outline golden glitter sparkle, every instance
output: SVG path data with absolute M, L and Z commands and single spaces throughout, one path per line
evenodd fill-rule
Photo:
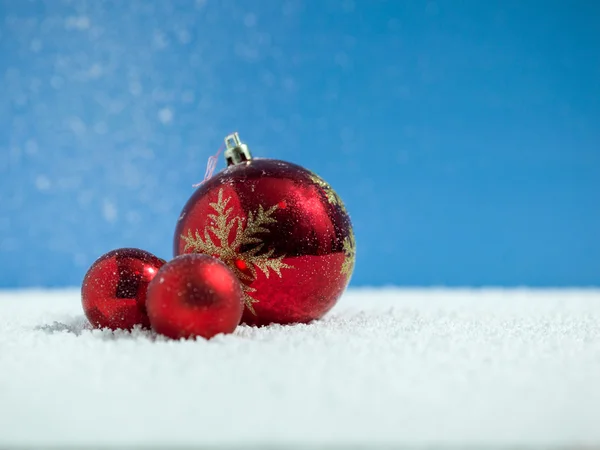
M 341 274 L 349 277 L 352 273 L 355 262 L 355 239 L 351 229 L 350 230 L 350 236 L 345 238 L 343 244 L 343 248 L 345 255 L 345 259 L 341 268 Z M 343 212 L 347 214 L 345 206 L 341 199 L 329 184 L 317 175 L 311 172 L 310 179 L 321 188 L 326 197 L 329 204 L 339 206 Z
M 328 183 L 321 178 L 317 175 L 311 172 L 310 179 L 322 189 L 326 197 L 328 202 L 333 205 L 338 205 L 346 213 L 345 205 L 337 194 Z
M 203 230 L 203 236 L 197 229 L 192 235 L 192 229 L 188 230 L 188 234 L 181 236 L 186 244 L 184 250 L 191 250 L 197 253 L 203 253 L 217 257 L 227 264 L 242 281 L 246 307 L 255 314 L 252 304 L 259 301 L 249 295 L 257 290 L 243 283 L 255 281 L 257 274 L 257 267 L 268 279 L 272 271 L 282 278 L 281 270 L 294 267 L 283 262 L 285 255 L 273 258 L 274 248 L 262 253 L 264 245 L 263 240 L 257 235 L 271 232 L 265 225 L 278 222 L 271 216 L 279 207 L 278 203 L 266 210 L 260 205 L 257 211 L 248 213 L 247 217 L 231 216 L 234 207 L 228 207 L 231 197 L 223 198 L 223 189 L 219 189 L 217 202 L 209 204 L 216 213 L 208 215 L 211 223 Z M 240 247 L 255 244 L 251 249 L 242 252 Z M 235 228 L 235 237 L 230 244 L 230 234 Z M 218 242 L 213 241 L 213 235 Z
M 351 231 L 349 236 L 344 239 L 343 245 L 343 249 L 345 254 L 345 258 L 340 271 L 343 275 L 349 276 L 352 274 L 355 262 L 355 254 L 356 250 L 355 240 L 353 232 Z

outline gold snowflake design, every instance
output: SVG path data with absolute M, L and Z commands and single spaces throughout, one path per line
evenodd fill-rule
M 218 194 L 217 202 L 209 204 L 216 213 L 207 215 L 211 222 L 204 230 L 203 235 L 197 230 L 193 233 L 189 229 L 187 235 L 180 235 L 186 243 L 184 250 L 191 250 L 196 253 L 202 253 L 218 257 L 230 267 L 242 282 L 246 306 L 252 313 L 256 314 L 252 305 L 258 301 L 249 294 L 257 290 L 245 284 L 255 281 L 257 274 L 257 267 L 268 279 L 271 271 L 282 277 L 281 270 L 294 267 L 283 262 L 285 255 L 273 257 L 274 249 L 261 253 L 264 246 L 262 239 L 256 235 L 263 233 L 267 233 L 271 231 L 264 225 L 276 223 L 276 219 L 271 216 L 278 208 L 277 204 L 265 210 L 261 204 L 257 211 L 248 213 L 247 217 L 230 217 L 233 211 L 233 207 L 228 207 L 231 197 L 223 198 L 223 189 L 221 188 Z M 248 250 L 241 251 L 241 247 L 249 244 L 256 244 Z M 235 228 L 235 235 L 233 240 L 230 244 L 230 234 Z M 213 241 L 211 234 L 215 236 L 218 242 Z
M 313 173 L 310 174 L 310 179 L 321 188 L 322 188 L 328 201 L 330 204 L 339 206 L 345 213 L 346 211 L 345 206 L 341 199 L 329 184 L 317 175 Z
M 355 262 L 355 239 L 352 230 L 350 229 L 350 235 L 344 239 L 343 246 L 343 250 L 345 254 L 345 258 L 340 271 L 344 276 L 350 276 L 353 270 Z M 327 199 L 328 203 L 339 206 L 345 214 L 348 214 L 344 204 L 341 199 L 329 184 L 317 175 L 313 173 L 310 174 L 310 179 L 322 189 Z
M 352 274 L 355 262 L 355 257 L 356 249 L 355 238 L 351 229 L 350 231 L 350 235 L 344 239 L 343 246 L 343 250 L 345 254 L 345 258 L 341 268 L 341 273 L 346 276 L 350 276 Z

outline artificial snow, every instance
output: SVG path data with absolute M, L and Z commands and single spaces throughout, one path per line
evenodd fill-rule
M 600 290 L 537 291 L 533 290 L 349 290 L 335 309 L 322 320 L 309 325 L 257 327 L 240 326 L 234 335 L 216 337 L 210 341 L 170 341 L 145 331 L 90 330 L 82 313 L 78 291 L 17 291 L 0 293 L 0 447 L 23 446 L 145 445 L 152 446 L 235 446 L 240 447 L 358 445 L 373 446 L 472 445 L 497 445 L 568 446 L 600 444 Z

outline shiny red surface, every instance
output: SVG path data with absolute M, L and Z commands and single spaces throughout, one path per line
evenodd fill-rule
M 147 308 L 152 328 L 157 332 L 174 339 L 200 336 L 208 339 L 219 333 L 230 333 L 234 331 L 241 319 L 243 307 L 242 292 L 239 281 L 227 266 L 217 259 L 202 254 L 191 254 L 178 257 L 166 264 L 150 284 L 148 289 Z
M 261 206 L 265 210 L 277 205 L 273 214 L 274 222 L 264 225 L 266 231 L 257 234 L 255 242 L 246 244 L 237 249 L 238 254 L 260 245 L 258 255 L 273 251 L 271 258 L 283 257 L 282 262 L 290 267 L 280 269 L 281 276 L 270 270 L 268 275 L 258 268 L 250 281 L 247 276 L 243 283 L 255 291 L 247 293 L 257 302 L 252 303 L 255 314 L 246 306 L 242 321 L 251 324 L 308 322 L 321 317 L 334 306 L 348 284 L 351 273 L 341 273 L 347 255 L 344 251 L 344 240 L 353 237 L 351 222 L 343 206 L 331 201 L 322 185 L 314 181 L 314 174 L 299 166 L 281 161 L 265 159 L 255 159 L 249 162 L 229 167 L 204 183 L 191 197 L 183 209 L 176 227 L 174 239 L 174 255 L 198 251 L 186 246 L 185 235 L 197 233 L 205 240 L 207 234 L 218 247 L 223 243 L 214 232 L 215 205 L 221 189 L 223 198 L 229 199 L 226 207 L 231 209 L 227 219 L 237 218 L 239 223 L 233 225 L 226 239 L 226 245 L 234 243 L 237 226 L 247 224 L 250 212 L 255 217 Z M 239 277 L 241 272 L 248 275 L 250 269 L 244 269 L 249 263 L 230 253 L 218 255 Z
M 96 260 L 85 275 L 82 286 L 82 303 L 85 314 L 90 322 L 95 328 L 130 329 L 137 325 L 145 327 L 150 326 L 145 307 L 147 287 L 165 261 L 145 251 L 131 248 L 124 248 L 109 252 Z

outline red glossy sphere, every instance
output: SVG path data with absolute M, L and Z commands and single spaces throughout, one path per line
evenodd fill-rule
M 150 326 L 145 307 L 147 287 L 165 261 L 143 250 L 131 248 L 124 248 L 109 252 L 96 260 L 85 275 L 82 286 L 82 303 L 85 314 L 90 322 L 95 328 L 130 329 L 137 325 L 145 327 Z
M 313 173 L 297 165 L 282 161 L 266 159 L 254 159 L 227 168 L 207 181 L 195 191 L 183 209 L 176 227 L 174 242 L 174 255 L 196 252 L 218 257 L 229 266 L 243 283 L 246 307 L 241 321 L 252 324 L 308 322 L 321 317 L 334 306 L 348 284 L 354 267 L 355 243 L 351 223 L 342 201 L 328 184 Z
M 205 255 L 193 254 L 177 257 L 165 265 L 150 284 L 148 289 L 147 308 L 152 328 L 159 333 L 175 339 L 200 336 L 208 339 L 219 333 L 232 333 L 240 322 L 243 309 L 243 293 L 239 281 L 228 267 L 219 260 Z

